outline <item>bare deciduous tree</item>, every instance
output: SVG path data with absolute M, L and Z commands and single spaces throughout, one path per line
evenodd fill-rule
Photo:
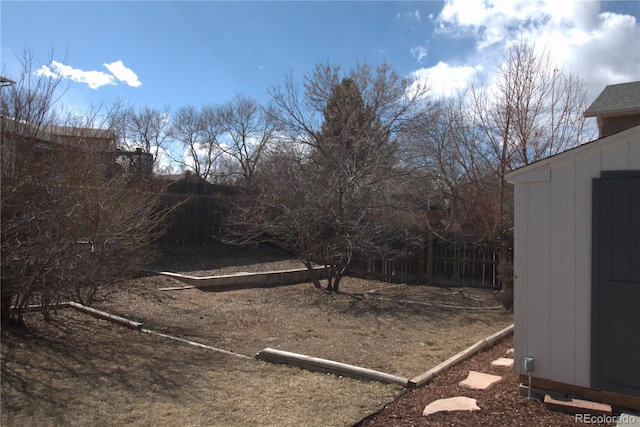
M 284 84 L 272 89 L 274 111 L 282 129 L 286 130 L 289 141 L 273 152 L 257 172 L 257 186 L 230 216 L 229 225 L 231 230 L 247 240 L 265 240 L 274 242 L 296 253 L 308 268 L 316 287 L 321 285 L 312 268 L 314 263 L 324 264 L 328 279 L 327 290 L 336 291 L 354 253 L 373 254 L 392 256 L 405 250 L 414 234 L 408 230 L 415 225 L 393 200 L 404 173 L 397 167 L 396 140 L 398 132 L 422 111 L 421 106 L 424 101 L 425 90 L 409 91 L 412 82 L 401 78 L 385 64 L 376 68 L 364 64 L 356 67 L 341 80 L 338 67 L 318 65 L 313 72 L 305 77 L 304 94 L 289 75 Z
M 132 150 L 139 147 L 144 153 L 149 153 L 153 156 L 154 168 L 158 172 L 161 166 L 158 161 L 160 155 L 166 152 L 169 139 L 170 122 L 169 121 L 169 109 L 165 107 L 165 111 L 145 106 L 146 107 L 132 108 L 127 112 L 127 130 L 125 142 L 128 149 Z
M 587 141 L 594 135 L 585 126 L 582 114 L 585 109 L 586 92 L 584 82 L 575 75 L 554 66 L 547 52 L 538 52 L 535 47 L 521 42 L 512 46 L 497 69 L 497 79 L 491 87 L 480 87 L 473 81 L 468 90 L 453 98 L 440 101 L 435 115 L 429 115 L 406 136 L 415 156 L 422 159 L 422 172 L 432 184 L 434 195 L 449 218 L 443 223 L 430 225 L 437 231 L 443 231 L 466 241 L 485 242 L 498 250 L 502 262 L 510 262 L 513 233 L 513 188 L 504 181 L 505 174 L 516 168 L 558 153 Z
M 278 128 L 273 112 L 262 106 L 257 101 L 242 95 L 236 95 L 233 100 L 222 106 L 220 112 L 225 133 L 229 138 L 227 143 L 223 143 L 221 147 L 225 154 L 234 159 L 239 169 L 238 173 L 242 178 L 245 184 L 251 185 L 253 176 L 267 146 L 277 134 Z
M 572 73 L 566 73 L 554 66 L 547 51 L 538 52 L 535 47 L 521 42 L 511 47 L 498 70 L 496 84 L 490 89 L 480 89 L 474 86 L 469 90 L 467 106 L 472 114 L 472 126 L 481 132 L 481 137 L 473 149 L 488 161 L 499 184 L 498 209 L 494 220 L 496 236 L 508 236 L 512 225 L 512 189 L 504 180 L 505 174 L 516 168 L 558 153 L 587 141 L 589 137 L 582 114 L 586 108 L 586 91 L 583 81 Z
M 38 303 L 47 319 L 52 306 L 60 298 L 72 298 L 89 303 L 97 287 L 108 285 L 127 277 L 144 264 L 152 253 L 150 243 L 163 229 L 163 217 L 159 197 L 145 188 L 145 183 L 141 176 L 123 173 L 115 163 L 115 139 L 112 130 L 95 128 L 96 116 L 79 117 L 76 112 L 69 120 L 54 114 L 59 80 L 33 72 L 27 60 L 16 85 L 2 89 L 2 150 L 14 153 L 10 158 L 3 158 L 1 198 L 2 237 L 1 246 L 2 285 L 1 289 L 2 317 L 21 321 L 24 313 L 30 303 Z
M 224 132 L 224 128 L 220 106 L 206 106 L 199 109 L 191 105 L 178 109 L 172 121 L 171 135 L 173 139 L 181 144 L 185 150 L 182 163 L 186 168 L 193 170 L 198 177 L 210 181 L 216 181 L 220 176 L 220 161 L 224 153 L 222 149 L 220 140 Z

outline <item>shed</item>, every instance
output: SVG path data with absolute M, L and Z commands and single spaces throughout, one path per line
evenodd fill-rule
M 528 374 L 533 388 L 556 391 L 640 410 L 640 96 L 633 98 L 631 106 L 627 96 L 617 105 L 609 86 L 602 93 L 607 95 L 607 103 L 598 103 L 598 98 L 585 115 L 598 117 L 601 138 L 513 171 L 505 176 L 508 182 L 515 184 L 514 276 L 514 345 L 515 369 L 522 383 L 529 385 Z M 628 90 L 640 88 L 640 81 L 624 86 Z M 614 85 L 613 92 L 621 93 L 619 85 Z M 525 357 L 534 359 L 525 366 Z

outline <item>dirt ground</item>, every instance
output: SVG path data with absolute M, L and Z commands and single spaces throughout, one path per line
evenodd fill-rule
M 416 376 L 470 345 L 511 323 L 512 315 L 499 308 L 494 290 L 397 285 L 352 278 L 344 278 L 341 294 L 329 294 L 308 284 L 216 292 L 194 289 L 175 291 L 159 291 L 180 283 L 168 277 L 152 276 L 136 279 L 101 292 L 93 306 L 143 323 L 145 328 L 237 353 L 248 358 L 223 354 L 131 330 L 67 309 L 60 310 L 52 324 L 43 323 L 40 314 L 29 315 L 27 331 L 5 326 L 2 331 L 2 425 L 191 425 L 330 426 L 352 425 L 387 404 L 402 392 L 401 387 L 313 373 L 281 365 L 273 365 L 252 359 L 256 352 L 267 347 L 331 359 L 409 378 Z M 282 254 L 265 253 L 246 259 L 225 251 L 194 255 L 177 250 L 153 268 L 197 275 L 289 268 L 295 263 Z

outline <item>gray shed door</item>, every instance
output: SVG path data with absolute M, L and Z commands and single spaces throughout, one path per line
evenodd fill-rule
M 592 344 L 592 387 L 599 389 L 640 397 L 640 170 L 624 172 L 603 172 L 600 179 L 594 180 L 593 217 L 593 265 Z

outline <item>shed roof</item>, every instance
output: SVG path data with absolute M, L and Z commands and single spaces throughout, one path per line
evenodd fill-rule
M 537 177 L 539 173 L 545 176 L 546 172 L 536 172 L 543 166 L 548 165 L 554 162 L 558 162 L 563 161 L 573 156 L 578 156 L 587 153 L 591 151 L 600 149 L 612 143 L 626 140 L 630 137 L 640 134 L 640 124 L 627 129 L 586 143 L 554 155 L 529 164 L 509 172 L 505 176 L 506 181 L 510 183 L 514 183 L 525 178 L 522 177 Z
M 607 86 L 585 112 L 583 117 L 593 117 L 607 115 L 635 113 L 640 113 L 640 81 L 632 82 L 610 85 Z

